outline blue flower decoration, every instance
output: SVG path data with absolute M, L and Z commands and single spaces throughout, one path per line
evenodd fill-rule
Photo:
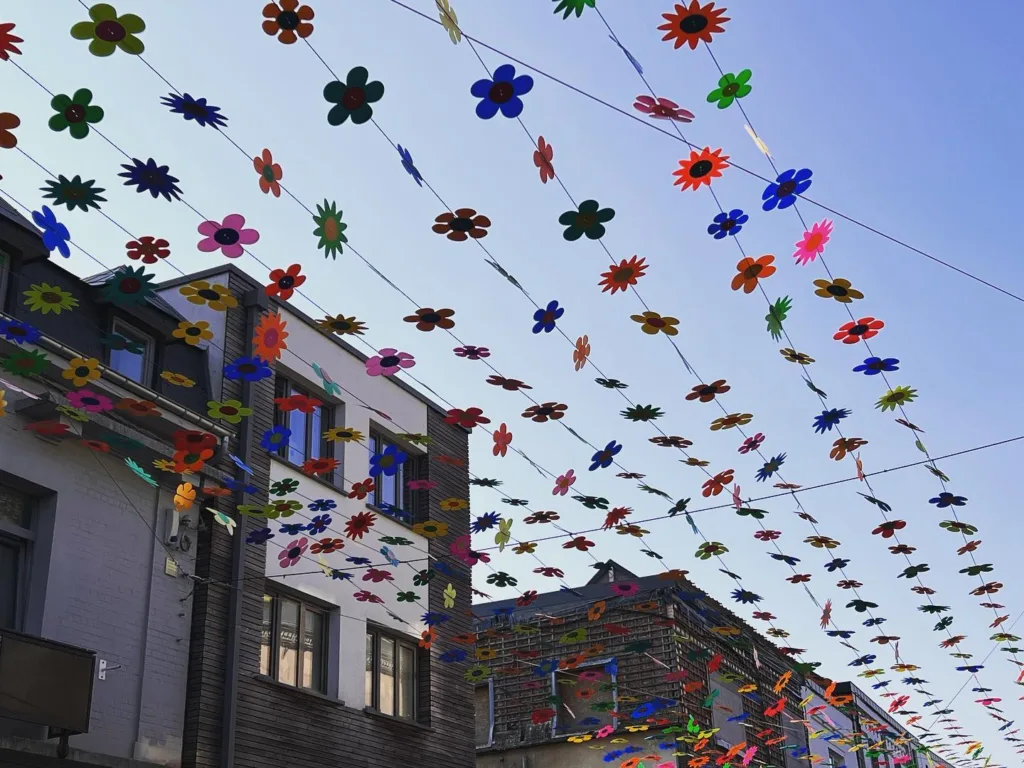
M 847 409 L 834 409 L 825 410 L 818 416 L 813 419 L 814 432 L 823 434 L 827 431 L 831 431 L 841 420 L 849 416 L 851 412 Z
M 356 556 L 346 557 L 346 560 L 354 565 L 360 566 L 365 565 L 369 565 L 372 561 L 368 558 Z
M 65 258 L 70 258 L 70 249 L 68 243 L 70 239 L 70 233 L 66 226 L 59 222 L 51 209 L 44 205 L 41 212 L 33 211 L 31 215 L 34 222 L 42 231 L 42 240 L 45 247 L 51 252 L 56 250 Z
M 793 556 L 777 553 L 769 553 L 770 557 L 777 561 L 783 562 L 790 566 L 794 566 L 800 562 L 800 559 Z
M 435 560 L 432 564 L 433 569 L 442 574 L 451 578 L 457 577 L 456 573 L 449 564 L 441 560 Z
M 536 310 L 533 316 L 535 323 L 532 330 L 533 334 L 538 334 L 542 332 L 549 333 L 555 329 L 556 321 L 562 317 L 564 313 L 564 308 L 559 307 L 557 299 L 549 302 L 545 309 L 540 309 Z
M 608 443 L 604 449 L 596 452 L 591 459 L 592 463 L 589 468 L 589 471 L 594 471 L 600 468 L 608 468 L 614 463 L 614 457 L 622 450 L 622 446 L 613 440 Z
M 714 217 L 712 224 L 707 227 L 708 234 L 719 240 L 729 236 L 734 236 L 742 230 L 742 226 L 749 220 L 749 216 L 744 213 L 741 209 L 733 209 L 727 213 L 723 212 Z
M 876 683 L 872 685 L 873 690 L 877 690 L 882 689 L 888 687 L 892 682 L 888 680 L 884 680 Z
M 403 464 L 407 459 L 408 455 L 393 445 L 388 445 L 384 451 L 379 454 L 375 454 L 370 457 L 370 466 L 369 473 L 371 477 L 377 477 L 382 474 L 387 477 L 392 477 L 397 473 L 399 466 Z
M 559 667 L 559 660 L 557 659 L 547 659 L 540 661 L 534 669 L 534 675 L 540 677 L 544 677 L 554 673 Z
M 837 637 L 843 639 L 849 639 L 854 634 L 853 631 L 845 630 L 830 630 L 825 633 L 830 637 Z
M 843 569 L 849 565 L 850 561 L 849 559 L 841 558 L 836 558 L 823 566 L 830 572 L 834 572 Z
M 492 617 L 509 617 L 513 615 L 515 611 L 514 605 L 509 607 L 502 607 L 492 608 Z
M 224 366 L 224 377 L 230 380 L 240 380 L 252 382 L 271 377 L 273 372 L 268 363 L 257 357 L 241 357 Z
M 307 508 L 316 512 L 326 512 L 334 509 L 337 507 L 337 503 L 331 499 L 316 499 L 306 506 Z M 329 525 L 331 521 L 328 515 L 327 524 Z
M 274 452 L 287 445 L 291 436 L 291 430 L 283 426 L 277 425 L 264 433 L 261 439 L 260 445 L 265 451 Z
M 610 34 L 609 37 L 620 49 L 632 65 L 639 75 L 643 75 L 644 73 L 642 66 L 638 61 L 631 53 L 615 36 Z
M 229 453 L 229 457 L 238 468 L 242 470 L 248 474 L 254 474 L 254 470 L 245 463 L 237 456 Z
M 767 212 L 776 209 L 782 210 L 791 206 L 796 202 L 797 196 L 803 194 L 812 184 L 811 178 L 813 174 L 810 169 L 790 169 L 778 175 L 775 182 L 769 184 L 762 193 L 762 209 Z
M 450 620 L 449 616 L 443 613 L 428 611 L 421 616 L 421 620 L 429 627 L 440 625 Z
M 876 654 L 866 654 L 854 660 L 847 665 L 850 666 L 863 666 L 872 664 L 876 659 Z
M 782 453 L 765 462 L 762 468 L 757 471 L 756 476 L 757 481 L 762 482 L 773 476 L 785 462 L 786 454 Z
M 30 343 L 36 343 L 41 337 L 41 332 L 34 327 L 26 323 L 16 320 L 12 320 L 0 319 L 0 333 L 4 338 L 17 344 Z
M 314 516 L 307 527 L 308 532 L 313 535 L 318 535 L 324 533 L 332 523 L 333 521 L 332 517 L 328 514 Z
M 645 702 L 634 709 L 631 714 L 631 718 L 638 719 L 649 717 L 655 713 L 655 709 L 653 704 L 649 702 Z
M 270 528 L 262 528 L 250 532 L 246 539 L 246 543 L 257 545 L 263 544 L 274 537 L 275 535 Z
M 604 668 L 604 672 L 610 676 L 616 676 L 618 673 L 618 662 L 616 658 L 613 658 L 605 664 Z
M 161 98 L 161 103 L 173 113 L 182 115 L 186 121 L 194 121 L 202 127 L 211 126 L 217 129 L 227 124 L 227 117 L 222 114 L 219 107 L 208 104 L 207 99 L 203 98 L 196 99 L 187 93 L 180 95 L 173 93 Z
M 522 113 L 524 106 L 520 97 L 531 91 L 534 84 L 533 78 L 528 75 L 515 76 L 515 66 L 505 63 L 494 71 L 493 79 L 480 79 L 471 86 L 471 94 L 475 97 L 481 99 L 476 108 L 476 115 L 482 119 L 491 119 L 500 111 L 505 118 L 516 118 Z
M 900 361 L 895 358 L 889 358 L 869 357 L 863 361 L 863 364 L 856 366 L 852 371 L 863 373 L 870 376 L 885 372 L 893 372 L 899 370 L 898 365 Z
M 877 626 L 885 622 L 887 620 L 883 617 L 879 617 L 881 618 L 868 619 L 863 622 L 863 626 L 870 627 Z
M 614 750 L 604 754 L 603 761 L 609 763 L 614 762 L 620 758 L 623 754 L 622 750 Z
M 232 491 L 249 494 L 253 494 L 259 491 L 257 487 L 248 483 L 240 482 L 232 478 L 226 478 L 220 481 L 222 485 Z
M 440 654 L 439 659 L 442 663 L 457 663 L 463 661 L 467 658 L 468 654 L 466 650 L 458 648 L 453 648 Z
M 138 193 L 149 192 L 154 199 L 162 195 L 167 201 L 180 199 L 181 190 L 176 185 L 179 179 L 169 174 L 169 166 L 158 166 L 152 158 L 144 163 L 138 159 L 132 158 L 133 165 L 124 164 L 120 165 L 126 171 L 117 175 L 127 179 L 124 186 L 135 186 Z
M 278 531 L 289 536 L 294 536 L 308 529 L 308 524 L 292 523 L 283 523 Z
M 491 529 L 496 526 L 500 519 L 500 515 L 496 512 L 492 511 L 479 516 L 475 520 L 471 526 L 472 533 L 480 533 Z
M 345 581 L 353 579 L 353 574 L 347 571 L 339 569 L 332 569 L 331 574 L 331 578 L 334 580 L 341 580 Z
M 399 143 L 396 148 L 401 158 L 402 166 L 418 185 L 422 187 L 422 176 L 414 163 L 412 156 L 408 149 L 402 147 Z
M 755 604 L 763 599 L 760 595 L 746 590 L 737 588 L 731 594 L 732 598 L 737 602 L 744 604 Z
M 946 508 L 952 506 L 965 506 L 967 501 L 966 497 L 955 495 L 950 492 L 942 492 L 936 497 L 930 499 L 929 502 L 940 508 Z

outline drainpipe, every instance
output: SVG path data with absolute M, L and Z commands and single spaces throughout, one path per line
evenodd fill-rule
M 241 522 L 232 538 L 232 558 L 231 562 L 232 584 L 229 594 L 227 648 L 223 709 L 221 758 L 220 765 L 224 768 L 233 768 L 234 764 L 237 717 L 242 617 L 245 562 L 244 518 L 235 518 Z M 245 357 L 253 356 L 253 337 L 257 317 L 270 306 L 265 291 L 258 289 L 252 289 L 245 294 L 243 305 L 245 312 Z M 249 464 L 254 443 L 253 422 L 251 418 L 243 421 L 239 434 L 238 456 L 244 464 Z M 247 405 L 252 402 L 253 382 L 243 380 L 241 401 Z M 244 493 L 238 490 L 234 497 L 236 506 L 244 503 Z M 236 468 L 235 477 L 238 482 L 245 483 L 245 472 Z

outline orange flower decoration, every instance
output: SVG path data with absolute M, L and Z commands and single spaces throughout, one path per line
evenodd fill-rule
M 116 404 L 116 409 L 128 411 L 138 416 L 157 416 L 161 415 L 154 402 L 150 401 L 142 401 L 130 398 L 124 398 Z
M 602 287 L 602 292 L 611 291 L 612 296 L 619 291 L 625 291 L 631 286 L 635 285 L 640 277 L 644 276 L 646 268 L 645 259 L 634 256 L 627 260 L 623 260 L 617 265 L 613 264 L 609 266 L 609 271 L 601 274 L 603 280 L 597 284 Z
M 5 112 L 0 112 L 0 148 L 7 149 L 12 149 L 16 147 L 17 143 L 17 138 L 11 131 L 20 126 L 21 122 L 20 118 L 16 114 Z
M 591 621 L 598 621 L 604 614 L 607 607 L 606 601 L 600 600 L 591 605 L 588 611 L 588 619 Z
M 553 149 L 551 145 L 547 144 L 543 136 L 538 136 L 537 149 L 533 155 L 533 161 L 535 165 L 539 170 L 540 180 L 546 184 L 548 180 L 553 179 L 555 174 L 552 162 L 553 158 Z
M 715 2 L 702 7 L 699 0 L 693 0 L 688 7 L 682 4 L 676 4 L 674 12 L 661 14 L 667 23 L 660 25 L 658 29 L 666 32 L 663 41 L 673 41 L 675 50 L 686 44 L 694 51 L 701 42 L 712 43 L 712 35 L 725 31 L 721 25 L 731 20 L 723 15 L 727 9 L 714 9 Z
M 293 44 L 300 38 L 306 38 L 312 34 L 314 27 L 310 22 L 314 17 L 314 12 L 311 7 L 299 4 L 298 0 L 279 0 L 281 1 L 268 3 L 263 10 L 264 21 L 262 27 L 267 35 L 278 37 L 279 42 L 286 44 Z
M 591 346 L 587 335 L 583 335 L 576 340 L 575 348 L 573 354 L 574 367 L 576 371 L 580 371 L 586 364 L 591 350 Z
M 307 474 L 314 476 L 321 475 L 327 475 L 337 468 L 340 464 L 339 460 L 332 458 L 317 458 L 313 459 L 307 459 L 302 466 L 302 471 Z
M 265 194 L 271 193 L 276 197 L 280 197 L 281 188 L 279 183 L 283 176 L 283 172 L 281 166 L 273 161 L 273 156 L 269 149 L 264 148 L 261 156 L 257 156 L 253 160 L 255 171 L 260 175 L 259 184 L 261 191 Z
M 734 469 L 729 469 L 717 474 L 703 484 L 702 496 L 706 497 L 719 495 L 724 489 L 728 485 L 732 483 L 734 478 Z
M 454 328 L 455 322 L 450 318 L 455 314 L 454 310 L 446 308 L 436 310 L 430 307 L 417 309 L 414 315 L 404 317 L 403 320 L 408 323 L 415 323 L 418 330 L 426 332 L 429 332 L 437 328 L 448 330 Z
M 432 627 L 431 627 L 421 633 L 421 637 L 419 641 L 419 647 L 429 650 L 437 638 L 436 630 Z
M 703 185 L 710 186 L 713 179 L 722 176 L 722 171 L 729 166 L 728 162 L 729 156 L 722 155 L 722 149 L 717 149 L 712 152 L 709 147 L 705 147 L 701 152 L 692 151 L 688 159 L 679 161 L 680 168 L 672 173 L 677 178 L 673 185 L 681 185 L 683 190 L 690 189 L 696 190 Z
M 276 313 L 266 313 L 256 325 L 253 341 L 254 345 L 254 352 L 257 357 L 269 362 L 279 359 L 283 350 L 288 348 L 285 340 L 289 334 L 285 330 L 287 323 Z
M 739 261 L 737 265 L 738 274 L 733 277 L 731 285 L 733 291 L 741 289 L 748 294 L 754 291 L 760 279 L 769 277 L 776 272 L 776 267 L 771 266 L 774 261 L 774 255 L 764 255 L 755 260 L 748 257 Z
M 284 301 L 290 300 L 296 289 L 306 282 L 306 277 L 301 274 L 301 264 L 292 264 L 286 269 L 275 269 L 270 272 L 269 277 L 271 283 L 264 287 L 267 295 L 272 297 L 277 296 Z
M 173 471 L 179 473 L 192 473 L 200 471 L 205 465 L 206 461 L 210 460 L 214 455 L 214 450 L 207 448 L 198 450 L 190 449 L 182 449 L 175 452 L 173 456 L 174 466 Z
M 507 425 L 503 422 L 499 428 L 492 433 L 494 443 L 492 451 L 494 456 L 506 456 L 508 447 L 511 443 L 513 438 L 513 434 L 507 430 Z

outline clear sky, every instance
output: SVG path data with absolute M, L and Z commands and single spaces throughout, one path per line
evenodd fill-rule
M 1024 8 L 1007 2 L 977 10 L 945 0 L 931 3 L 756 3 L 730 3 L 730 21 L 712 48 L 725 71 L 753 70 L 746 112 L 782 168 L 813 168 L 811 197 L 1019 294 L 1024 268 L 1007 233 L 1019 207 L 1021 52 L 1018 39 Z M 592 443 L 622 442 L 621 463 L 672 496 L 698 499 L 705 474 L 648 442 L 653 426 L 622 420 L 623 398 L 596 385 L 591 367 L 574 373 L 569 342 L 555 334 L 532 335 L 531 304 L 485 263 L 479 247 L 447 241 L 429 229 L 444 207 L 405 173 L 395 151 L 372 125 L 328 126 L 322 88 L 333 78 L 305 45 L 284 46 L 262 33 L 259 2 L 183 0 L 117 4 L 147 21 L 145 58 L 178 89 L 217 104 L 230 119 L 227 132 L 251 158 L 267 146 L 284 168 L 284 184 L 308 206 L 329 198 L 343 209 L 351 244 L 423 306 L 455 308 L 459 338 L 491 349 L 494 367 L 533 386 L 536 398 L 568 403 L 567 422 Z M 494 221 L 484 244 L 541 304 L 556 298 L 567 310 L 560 323 L 572 339 L 586 332 L 601 370 L 628 383 L 633 402 L 661 406 L 664 432 L 688 437 L 713 472 L 734 467 L 745 497 L 774 490 L 753 478 L 762 460 L 738 454 L 739 434 L 707 430 L 717 408 L 683 400 L 695 381 L 663 338 L 644 336 L 628 316 L 642 309 L 634 295 L 602 295 L 596 285 L 610 261 L 597 243 L 563 241 L 557 217 L 571 205 L 557 184 L 540 184 L 529 140 L 515 120 L 478 120 L 469 87 L 485 73 L 466 42 L 454 47 L 442 29 L 386 0 L 321 3 L 310 42 L 340 76 L 360 64 L 387 87 L 374 116 L 451 207 L 473 207 Z M 536 74 L 522 118 L 554 147 L 555 170 L 577 200 L 592 198 L 617 211 L 603 241 L 617 260 L 640 254 L 651 266 L 638 286 L 652 310 L 681 318 L 680 347 L 704 380 L 728 379 L 727 409 L 756 415 L 748 429 L 766 434 L 765 455 L 786 452 L 785 480 L 810 485 L 850 477 L 855 467 L 827 458 L 835 434 L 815 435 L 810 424 L 822 407 L 765 331 L 763 297 L 729 290 L 740 254 L 734 242 L 714 240 L 704 232 L 717 210 L 708 192 L 679 192 L 670 174 L 689 151 L 680 143 Z M 516 445 L 553 473 L 575 468 L 579 491 L 634 508 L 633 518 L 664 514 L 669 504 L 607 471 L 587 472 L 591 450 L 554 424 L 535 424 L 520 417 L 526 398 L 485 384 L 490 370 L 451 354 L 456 342 L 441 332 L 419 333 L 401 319 L 415 308 L 347 252 L 335 262 L 318 253 L 309 215 L 291 199 L 263 196 L 252 163 L 213 130 L 185 122 L 159 103 L 170 89 L 140 61 L 121 53 L 99 60 L 67 32 L 86 12 L 75 0 L 50 0 L 3 9 L 25 42 L 17 62 L 54 93 L 89 87 L 107 114 L 99 128 L 130 155 L 169 164 L 189 202 L 210 219 L 241 212 L 263 235 L 253 251 L 274 267 L 302 263 L 312 301 L 368 322 L 371 344 L 408 350 L 419 360 L 412 372 L 454 405 L 482 407 L 494 426 L 507 421 Z M 839 220 L 825 255 L 831 269 L 867 295 L 853 310 L 887 322 L 872 348 L 903 362 L 890 381 L 920 390 L 907 412 L 936 456 L 1024 433 L 1019 407 L 1021 304 L 848 223 Z M 751 214 L 739 238 L 749 255 L 776 254 L 779 271 L 764 283 L 770 296 L 794 299 L 787 327 L 797 348 L 818 360 L 810 371 L 832 407 L 852 409 L 843 433 L 870 441 L 861 453 L 868 472 L 921 460 L 910 432 L 873 407 L 885 385 L 851 370 L 868 354 L 830 338 L 847 317 L 839 304 L 814 297 L 812 281 L 826 276 L 819 262 L 797 268 L 790 255 L 803 230 L 793 211 L 760 212 L 762 182 L 731 168 L 713 185 L 724 205 Z M 463 30 L 627 111 L 645 87 L 592 9 L 563 23 L 549 0 L 479 3 L 454 3 Z M 950 700 L 967 677 L 937 644 L 943 637 L 899 573 L 906 566 L 872 530 L 882 517 L 847 483 L 800 496 L 823 534 L 836 538 L 867 598 L 935 697 Z M 48 130 L 49 97 L 13 66 L 0 66 L 0 110 L 20 115 L 19 146 L 55 173 L 93 178 L 107 190 L 104 210 L 135 234 L 167 237 L 180 270 L 199 271 L 223 257 L 196 251 L 198 217 L 183 205 L 154 200 L 119 185 L 121 154 L 94 135 L 81 142 Z M 719 76 L 705 48 L 673 50 L 656 29 L 669 2 L 602 0 L 601 10 L 658 92 L 697 114 L 683 132 L 693 142 L 722 148 L 737 163 L 769 177 L 772 169 L 745 133 L 741 112 L 705 103 Z M 979 582 L 961 574 L 960 537 L 937 527 L 949 515 L 928 504 L 940 484 L 921 467 L 872 479 L 874 490 L 907 525 L 900 540 L 914 545 L 938 604 L 950 605 L 975 663 L 989 653 L 992 615 L 967 593 Z M 942 462 L 954 492 L 970 499 L 960 518 L 980 527 L 978 563 L 992 563 L 1011 622 L 1024 607 L 1014 480 L 1024 447 L 1018 443 Z M 843 679 L 854 653 L 816 629 L 820 611 L 754 534 L 755 522 L 724 509 L 695 516 L 706 537 L 729 545 L 725 562 L 779 619 L 828 676 Z M 823 565 L 832 555 L 802 543 L 813 532 L 788 498 L 760 504 L 820 602 L 831 597 L 839 626 L 858 630 L 852 642 L 888 668 L 893 654 L 875 644 Z M 472 440 L 472 472 L 503 480 L 505 495 L 530 500 L 531 509 L 556 509 L 570 531 L 601 525 L 603 514 L 551 496 L 551 483 L 518 457 L 493 458 L 489 434 L 478 429 Z M 649 524 L 648 544 L 727 605 L 734 584 L 714 562 L 693 559 L 699 541 L 679 517 Z M 77 241 L 110 266 L 124 262 L 125 235 L 98 213 L 57 211 Z M 1015 757 L 969 685 L 953 705 L 962 723 L 1004 763 Z M 44 174 L 17 152 L 0 152 L 2 191 L 37 209 Z M 979 675 L 1009 718 L 1021 718 L 1015 668 L 997 650 Z M 637 539 L 603 532 L 593 553 L 645 574 L 659 569 Z M 537 553 L 575 585 L 590 578 L 591 557 L 548 541 Z M 553 589 L 558 583 L 530 573 L 536 561 L 505 551 L 492 564 L 520 578 L 519 588 Z M 474 489 L 472 513 L 511 512 L 493 489 Z M 67 266 L 84 276 L 100 269 L 76 250 Z M 519 539 L 555 532 L 516 521 L 512 534 Z M 487 586 L 480 566 L 476 586 L 501 599 L 516 592 Z M 238 265 L 263 279 L 267 270 L 245 256 Z M 434 0 L 409 0 L 409 4 L 434 17 Z M 810 223 L 826 214 L 806 203 L 800 209 Z M 491 70 L 506 60 L 483 50 Z M 298 298 L 297 307 L 320 316 L 308 299 Z M 158 264 L 160 279 L 178 274 Z

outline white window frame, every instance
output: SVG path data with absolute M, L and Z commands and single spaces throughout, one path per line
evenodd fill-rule
M 155 366 L 155 340 L 152 335 L 141 330 L 127 321 L 115 316 L 111 323 L 111 334 L 118 334 L 131 341 L 144 341 L 144 350 L 142 356 L 142 363 L 143 381 L 137 383 L 148 388 L 153 387 L 153 378 Z M 107 364 L 110 369 L 125 377 L 129 378 L 115 368 L 112 360 L 113 350 L 109 350 L 107 356 Z
M 575 671 L 583 671 L 590 668 L 604 668 L 614 657 L 609 657 L 602 659 L 590 661 L 580 665 L 573 670 L 557 670 L 551 673 L 550 680 L 551 696 L 558 696 L 557 674 L 571 674 Z M 594 729 L 585 727 L 571 733 L 558 733 L 558 716 L 559 706 L 554 707 L 556 714 L 552 721 L 552 735 L 564 736 L 570 736 L 585 733 Z M 613 711 L 617 712 L 619 701 L 617 683 L 617 672 L 610 675 L 612 688 Z M 619 726 L 618 719 L 613 716 L 611 725 L 616 732 Z

